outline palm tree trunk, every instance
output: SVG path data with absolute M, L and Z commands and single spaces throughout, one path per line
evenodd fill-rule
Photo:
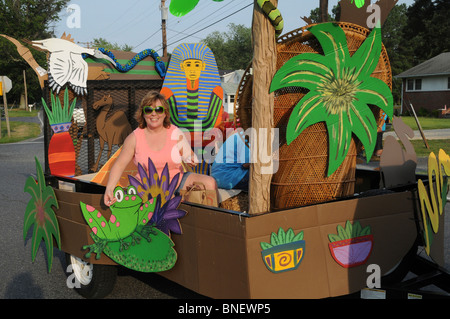
M 252 112 L 252 126 L 257 136 L 253 140 L 252 151 L 254 155 L 260 151 L 261 147 L 266 147 L 268 156 L 272 154 L 271 134 L 268 134 L 259 136 L 259 129 L 271 130 L 273 126 L 273 110 L 274 102 L 273 93 L 269 94 L 269 87 L 276 70 L 276 49 L 275 32 L 273 27 L 258 5 L 256 0 L 254 0 L 254 6 L 253 23 L 252 27 L 253 45 L 254 54 L 252 64 L 253 69 Z M 260 156 L 258 155 L 255 162 L 250 166 L 249 191 L 249 214 L 255 215 L 264 213 L 270 211 L 270 184 L 272 175 L 267 173 L 267 166 L 262 164 Z M 272 3 L 277 7 L 278 0 L 272 0 Z

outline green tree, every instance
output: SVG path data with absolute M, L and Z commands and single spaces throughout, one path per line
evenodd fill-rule
M 132 51 L 132 47 L 126 44 L 122 45 L 120 45 L 116 43 L 112 43 L 103 38 L 94 38 L 93 42 L 93 46 L 97 48 L 101 48 L 100 47 L 110 50 L 130 51 Z
M 246 27 L 243 25 L 237 25 L 232 23 L 228 25 L 229 31 L 227 32 L 220 32 L 216 31 L 210 34 L 204 39 L 201 42 L 207 45 L 211 49 L 215 56 L 218 68 L 223 70 L 228 69 L 244 69 L 248 66 L 252 59 L 253 53 L 251 41 L 251 28 Z
M 328 14 L 327 21 L 334 21 L 339 20 L 340 12 L 340 6 L 338 5 L 334 5 L 331 11 L 331 16 L 329 12 Z M 310 18 L 312 23 L 317 23 L 321 22 L 321 12 L 319 7 L 310 11 Z
M 397 75 L 413 66 L 412 62 L 411 48 L 404 45 L 405 35 L 405 28 L 407 24 L 407 8 L 406 4 L 402 4 L 394 6 L 382 27 L 382 40 L 388 55 L 393 76 Z M 392 89 L 395 103 L 400 103 L 401 95 L 401 79 L 393 78 L 393 85 Z
M 0 34 L 4 34 L 14 38 L 25 44 L 22 39 L 33 40 L 43 39 L 55 36 L 50 26 L 54 22 L 60 20 L 59 15 L 61 11 L 67 4 L 70 0 L 0 0 Z M 28 100 L 31 104 L 36 101 L 40 101 L 42 94 L 36 74 L 19 54 L 14 44 L 0 36 L 0 75 L 6 75 L 12 80 L 13 86 L 12 90 L 8 94 L 8 103 L 20 102 L 20 96 L 24 91 L 23 69 L 26 73 L 28 93 Z M 31 48 L 29 48 L 38 64 L 46 69 L 46 54 Z
M 450 33 L 450 22 L 449 18 L 450 14 L 450 2 L 447 0 L 434 0 L 434 10 L 433 15 L 431 19 L 427 25 L 427 31 L 426 38 L 423 40 L 428 42 L 429 48 L 428 56 L 423 57 L 428 59 L 433 57 L 443 52 L 448 52 L 450 49 L 450 41 L 449 37 Z
M 450 24 L 448 17 L 450 14 L 450 3 L 446 0 L 417 0 L 407 9 L 407 23 L 404 29 L 405 40 L 404 45 L 410 48 L 410 53 L 413 57 L 413 65 L 416 65 L 441 53 L 449 50 L 450 46 L 448 36 L 450 33 Z

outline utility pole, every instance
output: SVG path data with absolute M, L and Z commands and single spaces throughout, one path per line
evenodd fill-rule
M 168 9 L 169 8 L 165 7 L 165 1 L 167 0 L 161 0 L 161 9 L 162 29 L 162 43 L 163 53 L 163 57 L 166 57 L 167 55 L 167 49 L 166 30 L 166 21 L 168 17 Z
M 328 0 L 320 0 L 319 9 L 320 7 L 320 22 L 327 22 L 328 20 Z
M 78 41 L 77 43 L 85 45 L 85 46 L 88 50 L 89 48 L 90 50 L 91 44 L 93 45 L 95 43 L 91 42 L 82 42 Z

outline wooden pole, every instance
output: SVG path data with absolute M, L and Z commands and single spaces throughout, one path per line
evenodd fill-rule
M 276 71 L 276 41 L 274 28 L 262 11 L 255 0 L 252 26 L 253 48 L 254 54 L 252 64 L 253 69 L 252 108 L 252 127 L 257 136 L 251 140 L 252 157 L 257 160 L 252 162 L 250 166 L 249 191 L 249 214 L 254 215 L 265 213 L 270 211 L 270 185 L 272 174 L 262 173 L 267 167 L 267 165 L 262 165 L 260 155 L 256 157 L 254 152 L 260 153 L 261 148 L 265 148 L 269 157 L 272 153 L 272 147 L 271 134 L 260 135 L 260 129 L 270 131 L 273 127 L 273 119 L 274 97 L 273 93 L 269 95 L 269 90 L 272 79 Z M 277 6 L 278 0 L 271 0 L 274 5 Z
M 31 113 L 31 108 L 28 108 L 28 103 L 27 88 L 26 76 L 26 72 L 27 71 L 23 70 L 24 86 L 25 102 L 25 109 L 27 109 L 27 107 Z
M 413 106 L 411 102 L 410 105 L 412 111 L 417 125 L 420 133 L 427 149 L 430 149 L 429 145 L 425 136 L 423 130 L 419 121 L 417 117 Z
M 165 0 L 161 0 L 161 5 L 162 23 L 162 43 L 163 53 L 163 57 L 166 57 L 167 55 L 167 44 L 166 25 L 166 21 L 167 9 L 165 6 Z
M 9 137 L 11 136 L 10 130 L 9 117 L 8 112 L 8 108 L 7 101 L 6 92 L 3 92 L 3 96 L 4 108 L 6 122 L 8 138 Z
M 327 22 L 328 20 L 328 0 L 320 0 L 319 11 L 320 9 L 320 22 Z

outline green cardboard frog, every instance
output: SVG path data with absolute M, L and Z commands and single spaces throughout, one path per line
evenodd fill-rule
M 94 235 L 95 244 L 82 247 L 85 249 L 89 248 L 90 252 L 85 256 L 89 258 L 92 251 L 97 254 L 96 258 L 98 259 L 105 246 L 110 242 L 120 241 L 120 252 L 124 249 L 128 249 L 130 245 L 139 244 L 141 237 L 135 234 L 138 227 L 146 225 L 151 218 L 155 209 L 156 202 L 153 198 L 144 204 L 142 204 L 142 200 L 137 194 L 136 187 L 130 186 L 126 191 L 119 186 L 114 189 L 114 195 L 117 200 L 110 208 L 112 213 L 108 221 L 96 208 L 87 204 L 80 202 L 81 209 L 84 217 Z
M 80 201 L 81 212 L 92 231 L 91 234 L 94 244 L 83 246 L 83 249 L 90 249 L 84 256 L 90 259 L 91 253 L 95 253 L 98 260 L 103 252 L 114 261 L 128 268 L 143 272 L 156 272 L 169 270 L 175 265 L 177 258 L 176 252 L 173 248 L 174 244 L 170 237 L 149 222 L 161 203 L 159 198 L 152 198 L 145 203 L 137 193 L 136 188 L 130 185 L 126 190 L 119 186 L 115 188 L 114 195 L 117 201 L 110 206 L 111 214 L 109 221 L 95 208 Z

